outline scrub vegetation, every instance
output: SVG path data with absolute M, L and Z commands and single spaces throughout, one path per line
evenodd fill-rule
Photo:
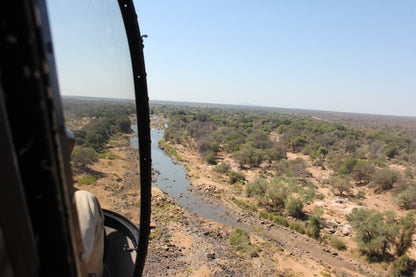
M 416 145 L 416 120 L 411 118 L 304 111 L 276 111 L 272 109 L 248 109 L 186 106 L 157 104 L 151 107 L 151 113 L 166 116 L 170 120 L 164 138 L 167 143 L 189 147 L 196 150 L 207 166 L 214 165 L 213 171 L 228 178 L 224 178 L 229 184 L 240 183 L 245 197 L 237 194 L 229 199 L 246 212 L 257 212 L 262 217 L 332 245 L 338 249 L 345 250 L 347 245 L 343 239 L 327 233 L 322 233 L 324 218 L 330 216 L 330 211 L 325 212 L 321 209 L 304 209 L 325 198 L 324 189 L 329 189 L 333 195 L 342 199 L 352 199 L 361 206 L 368 195 L 391 195 L 394 199 L 398 213 L 384 209 L 378 211 L 364 207 L 356 208 L 346 217 L 352 227 L 359 252 L 372 261 L 390 262 L 401 259 L 393 264 L 401 273 L 407 261 L 403 256 L 412 245 L 412 238 L 415 232 L 414 214 L 406 211 L 416 208 L 416 183 L 415 179 Z M 309 171 L 311 167 L 319 170 L 323 177 L 317 178 Z M 254 180 L 244 177 L 254 171 L 259 172 Z M 223 156 L 231 157 L 232 162 L 224 161 Z M 231 176 L 241 175 L 238 179 Z
M 78 170 L 88 170 L 88 165 L 95 163 L 100 158 L 105 158 L 112 160 L 118 158 L 112 153 L 108 149 L 108 144 L 112 141 L 119 138 L 124 134 L 128 134 L 132 133 L 130 116 L 135 113 L 134 103 L 125 101 L 86 100 L 80 99 L 73 99 L 64 99 L 64 106 L 66 123 L 75 135 L 75 146 L 71 156 L 72 163 Z

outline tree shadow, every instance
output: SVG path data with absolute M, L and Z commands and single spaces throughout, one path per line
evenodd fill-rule
M 310 215 L 309 217 L 304 211 L 302 211 L 298 213 L 297 217 L 294 218 L 296 218 L 303 221 L 309 220 Z
M 107 176 L 107 174 L 103 172 L 99 171 L 89 168 L 84 168 L 83 171 L 89 175 L 99 178 L 103 178 Z
M 416 270 L 416 261 L 412 259 L 410 259 L 410 263 L 407 270 L 404 272 L 402 273 L 406 276 L 414 276 L 414 274 Z

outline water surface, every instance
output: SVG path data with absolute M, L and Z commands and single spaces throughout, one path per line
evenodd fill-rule
M 187 178 L 184 166 L 175 164 L 169 156 L 162 150 L 158 146 L 158 141 L 162 139 L 164 134 L 164 130 L 151 129 L 151 133 L 152 167 L 160 173 L 156 176 L 157 180 L 153 184 L 171 197 L 175 199 L 178 204 L 192 212 L 194 212 L 205 218 L 227 225 L 239 225 L 234 217 L 228 213 L 226 208 L 210 202 L 206 199 L 188 190 L 191 184 Z M 136 148 L 137 148 L 138 143 L 135 137 L 130 143 Z M 137 126 L 132 126 L 132 127 L 137 134 Z

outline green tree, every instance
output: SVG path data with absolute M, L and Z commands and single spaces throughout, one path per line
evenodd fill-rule
M 369 162 L 361 160 L 359 160 L 354 167 L 352 176 L 354 180 L 360 184 L 368 184 L 371 176 L 374 171 L 374 166 L 369 163 Z
M 396 199 L 397 203 L 400 207 L 401 208 L 408 210 L 408 209 L 412 209 L 416 208 L 416 186 L 413 185 L 408 188 L 402 191 L 398 194 Z
M 239 227 L 237 227 L 231 235 L 229 240 L 231 245 L 235 245 L 235 250 L 241 253 L 241 254 L 246 253 L 251 257 L 258 257 L 258 247 L 254 244 L 251 243 L 249 233 L 246 229 Z
M 254 149 L 253 153 L 252 151 L 251 154 L 251 155 L 249 159 L 249 164 L 252 166 L 260 166 L 260 165 L 264 160 L 268 159 L 268 156 L 264 150 L 260 149 Z
M 304 148 L 307 143 L 307 141 L 305 137 L 301 136 L 293 137 L 290 143 L 290 146 L 294 152 L 299 152 Z
M 96 150 L 97 151 L 101 151 L 103 148 L 106 141 L 105 137 L 99 133 L 94 131 L 92 132 L 88 132 L 86 136 L 86 140 L 88 147 L 90 147 Z
M 353 157 L 347 157 L 346 159 L 345 157 L 344 164 L 343 162 L 344 166 L 344 167 L 347 173 L 352 173 L 353 170 L 355 165 L 356 165 L 358 161 L 359 160 Z
M 233 245 L 237 245 L 241 247 L 243 246 L 247 246 L 250 242 L 249 234 L 247 230 L 241 227 L 237 227 L 230 237 L 230 244 Z
M 384 258 L 388 252 L 389 247 L 394 241 L 399 231 L 397 221 L 395 221 L 394 215 L 391 211 L 381 212 L 375 210 L 354 208 L 352 212 L 348 217 L 349 221 L 356 232 L 355 240 L 358 242 L 360 251 L 370 257 L 380 258 Z
M 274 160 L 277 161 L 286 158 L 286 150 L 283 146 L 277 145 L 275 145 L 271 148 L 267 149 L 268 159 L 269 157 L 269 162 L 274 161 Z
M 98 157 L 97 154 L 93 148 L 78 146 L 76 146 L 73 151 L 71 157 L 71 159 L 74 165 L 77 166 L 84 168 L 91 164 L 98 161 Z
M 248 144 L 247 144 L 243 146 L 242 145 L 241 150 L 236 153 L 235 152 L 234 158 L 240 165 L 241 166 L 247 165 L 254 166 L 259 166 L 267 157 L 267 156 L 264 150 L 254 148 L 254 147 Z
M 116 121 L 116 125 L 120 131 L 120 132 L 129 134 L 130 133 L 132 132 L 131 126 L 131 122 L 129 118 L 127 117 L 118 117 Z
M 348 177 L 344 176 L 336 176 L 330 180 L 330 184 L 335 192 L 334 193 L 339 192 L 337 193 L 341 196 L 343 196 L 344 193 L 349 193 L 352 187 L 351 183 Z
M 281 178 L 275 178 L 270 181 L 268 188 L 267 186 L 267 196 L 269 200 L 270 198 L 271 204 L 271 209 L 273 210 L 278 209 L 284 207 L 285 200 L 286 200 L 288 195 L 288 191 L 287 186 Z
M 87 142 L 85 141 L 86 133 L 86 132 L 81 130 L 77 130 L 73 131 L 73 133 L 75 137 L 76 146 L 77 145 L 83 145 Z
M 322 160 L 325 160 L 325 158 L 329 151 L 328 150 L 326 147 L 320 146 L 318 150 L 317 151 L 320 156 Z
M 239 151 L 234 154 L 234 159 L 239 163 L 240 167 L 243 167 L 245 165 L 249 164 L 251 156 L 254 150 L 255 149 L 250 146 L 245 145 L 241 147 Z

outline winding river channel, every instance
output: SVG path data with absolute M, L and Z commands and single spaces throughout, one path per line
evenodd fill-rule
M 174 163 L 170 157 L 161 149 L 158 146 L 158 142 L 163 138 L 164 130 L 151 129 L 151 140 L 152 162 L 153 168 L 159 173 L 155 176 L 157 180 L 152 184 L 156 187 L 160 189 L 173 199 L 175 199 L 178 204 L 192 212 L 196 213 L 205 218 L 224 224 L 233 226 L 238 225 L 237 221 L 232 215 L 228 213 L 226 208 L 214 203 L 203 197 L 189 190 L 191 183 L 187 178 L 184 166 Z M 137 149 L 137 138 L 131 140 L 131 145 Z M 132 126 L 135 132 L 137 133 L 137 127 Z

